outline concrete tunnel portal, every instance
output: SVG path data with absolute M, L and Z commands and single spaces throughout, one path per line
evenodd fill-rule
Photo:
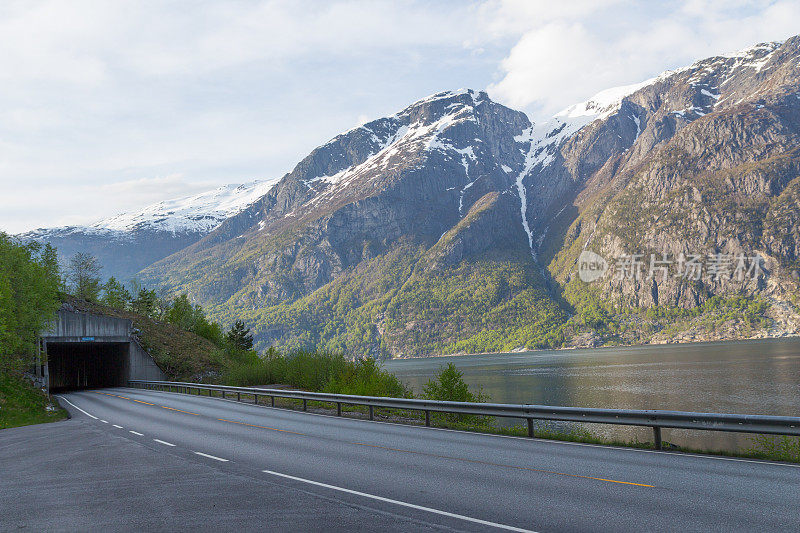
M 50 391 L 58 391 L 125 386 L 127 381 L 129 353 L 130 347 L 129 343 L 109 342 L 48 342 L 47 350 Z
M 131 320 L 79 312 L 66 305 L 57 312 L 56 321 L 39 337 L 43 363 L 37 365 L 36 374 L 52 392 L 72 390 L 126 386 L 130 379 L 153 380 L 163 380 L 167 377 L 158 367 L 152 358 L 137 342 Z

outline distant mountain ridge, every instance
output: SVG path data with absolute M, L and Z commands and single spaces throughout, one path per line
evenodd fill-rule
M 195 242 L 218 226 L 225 220 L 265 194 L 274 186 L 277 180 L 258 180 L 242 184 L 225 185 L 209 191 L 153 204 L 137 212 L 121 214 L 101 220 L 89 225 L 39 229 L 18 235 L 22 240 L 48 242 L 57 247 L 62 260 L 66 260 L 77 252 L 89 252 L 96 256 L 104 267 L 103 273 L 104 277 L 114 276 L 122 280 L 128 280 L 143 268 Z
M 486 93 L 465 89 L 434 94 L 394 114 L 347 131 L 314 150 L 264 194 L 169 255 L 161 255 L 138 274 L 147 283 L 186 293 L 224 322 L 243 317 L 252 325 L 259 345 L 321 346 L 350 353 L 401 356 L 440 353 L 499 351 L 545 346 L 708 339 L 799 333 L 800 172 L 800 37 L 781 43 L 763 43 L 736 53 L 708 58 L 635 85 L 604 91 L 540 124 L 532 124 L 525 114 L 492 101 Z M 579 254 L 588 249 L 611 262 L 624 255 L 758 254 L 766 260 L 764 276 L 750 280 L 679 277 L 618 279 L 610 275 L 586 284 L 576 276 Z

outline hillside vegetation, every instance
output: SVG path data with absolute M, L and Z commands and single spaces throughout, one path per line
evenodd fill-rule
M 65 411 L 52 402 L 45 393 L 34 388 L 30 382 L 17 375 L 8 373 L 0 373 L 0 429 L 64 420 L 67 416 Z

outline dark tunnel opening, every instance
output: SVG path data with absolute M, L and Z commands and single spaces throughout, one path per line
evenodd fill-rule
M 57 391 L 125 386 L 127 383 L 130 343 L 73 342 L 53 343 L 47 342 L 47 350 L 50 390 Z

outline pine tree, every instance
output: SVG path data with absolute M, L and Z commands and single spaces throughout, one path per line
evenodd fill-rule
M 148 290 L 145 288 L 140 288 L 137 295 L 131 302 L 131 310 L 135 313 L 154 319 L 159 319 L 158 304 L 158 298 L 156 292 L 153 290 Z
M 250 330 L 241 320 L 237 320 L 231 327 L 229 331 L 227 332 L 226 337 L 227 342 L 238 349 L 247 350 L 251 350 L 253 347 L 253 336 Z

